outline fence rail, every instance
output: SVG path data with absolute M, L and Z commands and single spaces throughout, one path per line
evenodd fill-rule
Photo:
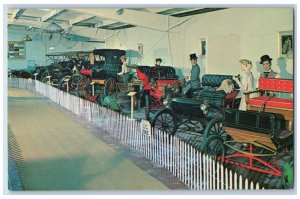
M 54 102 L 93 124 L 102 129 L 121 143 L 125 145 L 149 159 L 157 165 L 169 171 L 178 178 L 192 190 L 254 190 L 265 189 L 258 184 L 260 183 L 255 183 L 225 167 L 222 163 L 203 153 L 192 146 L 179 139 L 178 137 L 169 135 L 163 132 L 153 130 L 150 136 L 143 134 L 140 121 L 132 120 L 128 117 L 117 112 L 89 101 L 83 99 L 60 90 L 56 88 L 38 81 L 29 79 L 9 78 L 9 87 L 14 87 L 27 89 L 38 92 L 52 100 Z

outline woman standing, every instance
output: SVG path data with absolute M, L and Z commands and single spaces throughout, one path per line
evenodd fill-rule
M 242 92 L 242 96 L 239 108 L 239 110 L 247 110 L 246 96 L 245 94 L 247 93 L 255 90 L 254 83 L 254 79 L 253 75 L 251 71 L 252 66 L 252 62 L 250 60 L 244 59 L 239 60 L 242 72 L 241 81 L 236 77 L 234 77 L 232 78 L 236 81 L 240 88 Z

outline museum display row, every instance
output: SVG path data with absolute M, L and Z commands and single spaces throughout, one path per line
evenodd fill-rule
M 192 66 L 190 79 L 180 79 L 175 68 L 171 66 L 161 66 L 162 60 L 157 57 L 155 66 L 141 66 L 129 63 L 126 56 L 126 51 L 117 49 L 96 49 L 92 51 L 78 51 L 47 54 L 48 57 L 54 60 L 50 66 L 37 67 L 32 71 L 23 71 L 11 70 L 8 78 L 31 78 L 72 94 L 122 113 L 126 114 L 130 108 L 143 113 L 143 119 L 149 120 L 153 128 L 174 135 L 182 127 L 201 126 L 201 133 L 203 137 L 199 150 L 214 157 L 223 162 L 265 174 L 282 177 L 285 188 L 293 187 L 292 175 L 293 167 L 294 130 L 293 125 L 294 112 L 293 93 L 293 79 L 287 79 L 277 78 L 277 73 L 271 69 L 271 58 L 267 55 L 261 56 L 261 63 L 265 70 L 258 80 L 258 89 L 254 85 L 251 61 L 244 59 L 240 60 L 242 75 L 204 74 L 200 82 L 200 70 L 195 53 L 189 56 Z M 284 156 L 289 158 L 284 164 L 277 164 Z M 288 97 L 283 98 L 279 93 L 285 93 Z M 133 107 L 129 104 L 133 98 Z

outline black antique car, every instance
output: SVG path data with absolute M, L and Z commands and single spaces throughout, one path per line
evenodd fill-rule
M 82 78 L 82 75 L 78 72 L 83 68 L 87 68 L 90 64 L 90 59 L 89 61 L 90 53 L 93 51 L 70 51 L 62 54 L 64 56 L 68 58 L 69 59 L 61 63 L 62 66 L 63 64 L 65 69 L 66 68 L 71 71 L 71 72 L 63 74 L 60 80 L 60 83 L 59 88 L 62 90 L 66 91 L 67 89 L 72 90 L 76 90 L 79 82 Z
M 117 83 L 121 83 L 122 79 L 116 74 L 121 71 L 122 63 L 119 56 L 126 54 L 126 51 L 117 49 L 94 49 L 93 52 L 93 63 L 87 68 L 80 70 L 80 74 L 82 75 L 82 79 L 78 83 L 78 96 L 88 99 L 92 101 L 96 101 L 99 97 L 102 98 L 113 95 L 118 91 Z
M 222 136 L 224 132 L 222 128 L 222 107 L 231 108 L 239 105 L 236 102 L 236 97 L 239 91 L 236 84 L 230 75 L 213 75 L 207 74 L 202 77 L 202 87 L 195 96 L 195 98 L 173 98 L 169 105 L 166 101 L 166 108 L 161 109 L 155 113 L 151 120 L 152 126 L 158 130 L 166 132 L 170 134 L 175 134 L 178 128 L 183 125 L 187 127 L 194 126 L 202 128 L 204 135 L 204 140 L 208 137 L 213 134 Z M 232 91 L 227 93 L 223 90 L 218 90 L 217 87 L 220 86 L 223 81 L 228 81 L 228 83 L 232 84 Z
M 32 71 L 28 71 L 23 69 L 21 70 L 9 70 L 8 73 L 8 77 L 17 78 L 23 78 L 27 79 L 32 77 L 31 76 Z

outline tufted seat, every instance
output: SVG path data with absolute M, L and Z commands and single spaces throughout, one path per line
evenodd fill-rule
M 204 97 L 213 99 L 215 100 L 212 100 L 216 106 L 221 107 L 225 107 L 229 108 L 234 106 L 235 102 L 235 99 L 239 92 L 238 88 L 239 88 L 238 84 L 234 81 L 231 75 L 222 75 L 210 74 L 206 74 L 202 76 L 202 83 L 201 81 L 202 86 L 201 90 L 193 92 L 193 95 L 198 98 L 202 98 Z M 226 80 L 224 79 L 229 79 L 233 81 L 235 90 L 233 90 L 233 92 L 226 94 L 222 91 L 216 91 L 216 88 L 220 86 L 223 80 Z
M 238 84 L 234 81 L 232 75 L 222 75 L 210 74 L 206 74 L 202 76 L 202 81 L 201 83 L 204 88 L 204 86 L 213 87 L 219 87 L 221 84 L 223 80 L 228 79 L 232 80 L 234 84 L 236 90 L 237 89 L 239 88 Z

